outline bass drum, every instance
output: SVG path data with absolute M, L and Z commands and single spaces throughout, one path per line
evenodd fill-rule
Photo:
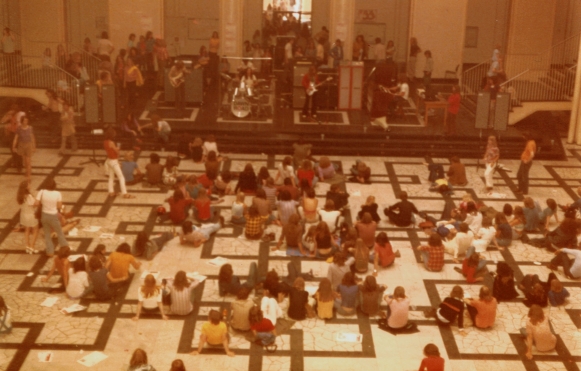
M 243 118 L 247 116 L 251 113 L 251 104 L 243 97 L 234 97 L 234 98 L 231 103 L 231 111 L 233 115 L 239 118 Z

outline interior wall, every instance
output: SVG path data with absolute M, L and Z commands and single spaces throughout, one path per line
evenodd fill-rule
M 38 52 L 38 43 L 59 43 L 65 41 L 65 30 L 64 9 L 62 0 L 20 0 L 20 8 L 21 34 L 26 37 L 21 40 L 23 55 L 28 55 L 37 56 Z M 35 45 L 29 42 L 35 42 Z
M 463 50 L 466 22 L 467 0 L 444 1 L 422 0 L 412 0 L 410 18 L 410 37 L 416 37 L 422 51 L 428 50 L 432 52 L 434 64 L 433 78 L 444 78 L 445 70 L 453 70 L 463 62 Z M 416 76 L 420 77 L 425 59 L 423 54 L 418 54 Z
M 165 38 L 168 44 L 174 42 L 175 37 L 179 37 L 182 54 L 195 55 L 199 54 L 199 50 L 202 45 L 208 46 L 209 40 L 213 31 L 220 31 L 220 0 L 208 1 L 174 0 L 161 0 L 164 2 Z
M 248 40 L 252 42 L 252 37 L 257 29 L 262 31 L 263 9 L 263 0 L 244 0 L 244 5 L 243 9 L 244 13 L 243 28 L 243 40 Z
M 109 24 L 108 20 L 109 16 L 107 0 L 66 0 L 66 6 L 67 28 L 67 38 L 68 42 L 79 47 L 84 43 L 84 39 L 88 37 L 94 45 L 100 37 L 102 31 L 109 31 Z
M 314 0 L 312 3 L 312 25 L 313 35 L 320 31 L 323 26 L 330 30 L 331 25 L 330 24 L 331 20 L 330 15 L 330 0 Z
M 155 37 L 163 36 L 163 0 L 132 0 L 130 1 L 108 0 L 109 37 L 117 51 L 122 48 L 126 48 L 128 38 L 129 34 L 134 33 L 137 35 L 144 35 L 148 31 L 152 31 Z
M 4 27 L 8 27 L 17 34 L 21 34 L 20 11 L 20 6 L 18 0 L 0 0 L 0 26 Z
M 501 51 L 505 52 L 505 47 L 508 24 L 508 20 L 510 0 L 468 0 L 466 20 L 466 27 L 478 27 L 478 32 L 477 47 L 464 48 L 463 63 L 480 63 L 490 58 L 496 44 L 501 45 Z
M 393 40 L 396 47 L 395 61 L 402 62 L 406 60 L 406 54 L 408 42 L 410 10 L 410 0 L 355 0 L 355 16 L 356 20 L 355 29 L 355 35 L 363 34 L 368 44 L 374 45 L 376 37 L 380 37 L 383 43 L 387 45 L 387 41 Z M 369 14 L 376 14 L 376 16 L 364 22 L 358 18 L 358 14 L 367 12 Z

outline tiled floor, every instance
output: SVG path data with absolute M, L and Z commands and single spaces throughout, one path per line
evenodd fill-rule
M 144 316 L 137 322 L 130 320 L 136 308 L 139 272 L 125 295 L 107 304 L 90 298 L 79 301 L 89 309 L 72 315 L 65 316 L 58 310 L 74 303 L 62 294 L 53 308 L 39 306 L 59 277 L 53 277 L 48 284 L 39 281 L 51 265 L 43 255 L 26 255 L 23 248 L 23 234 L 10 232 L 17 219 L 16 189 L 23 176 L 6 166 L 10 156 L 5 148 L 0 153 L 0 181 L 2 185 L 0 217 L 0 291 L 13 311 L 14 329 L 11 335 L 0 335 L 0 370 L 77 370 L 82 367 L 76 361 L 93 351 L 102 351 L 109 357 L 91 369 L 98 370 L 126 370 L 133 349 L 141 347 L 147 351 L 150 362 L 159 370 L 169 369 L 172 359 L 182 358 L 188 370 L 293 370 L 417 370 L 425 343 L 435 342 L 446 359 L 446 370 L 578 370 L 581 363 L 581 286 L 559 275 L 572 295 L 568 305 L 547 312 L 560 339 L 556 352 L 536 354 L 533 361 L 526 361 L 524 342 L 517 335 L 528 310 L 519 300 L 500 304 L 495 327 L 487 332 L 468 327 L 463 337 L 456 326 L 441 328 L 423 317 L 422 310 L 439 302 L 458 283 L 475 297 L 480 286 L 467 284 L 453 269 L 451 259 L 441 273 L 428 273 L 418 261 L 418 255 L 409 247 L 418 245 L 427 238 L 419 229 L 395 228 L 382 221 L 379 229 L 387 232 L 401 256 L 390 269 L 380 270 L 378 281 L 390 287 L 404 286 L 414 306 L 409 316 L 418 324 L 419 333 L 395 336 L 379 329 L 375 319 L 360 314 L 355 318 L 339 318 L 329 321 L 314 319 L 297 322 L 277 339 L 278 350 L 271 355 L 233 332 L 232 349 L 238 354 L 233 358 L 212 350 L 196 357 L 187 355 L 197 343 L 200 327 L 211 308 L 227 308 L 232 297 L 221 298 L 217 291 L 217 269 L 206 261 L 220 255 L 229 258 L 237 274 L 246 275 L 250 261 L 257 261 L 261 272 L 274 268 L 284 276 L 289 258 L 272 254 L 267 243 L 240 240 L 241 228 L 226 226 L 200 249 L 182 247 L 174 239 L 152 262 L 144 262 L 142 270 L 160 270 L 162 278 L 172 276 L 177 270 L 196 271 L 210 277 L 197 290 L 198 305 L 193 315 L 163 321 L 157 316 Z M 37 189 L 47 176 L 54 175 L 68 208 L 72 207 L 82 220 L 77 236 L 68 238 L 71 247 L 79 252 L 92 251 L 97 244 L 104 243 L 111 252 L 123 241 L 132 242 L 137 231 L 158 232 L 170 229 L 155 223 L 155 208 L 164 201 L 165 192 L 139 186 L 129 187 L 136 199 L 108 199 L 104 169 L 91 164 L 83 165 L 90 153 L 81 151 L 73 156 L 58 157 L 55 150 L 39 150 L 34 157 L 33 189 Z M 499 210 L 506 201 L 516 205 L 522 198 L 513 193 L 518 160 L 501 161 L 513 172 L 496 173 L 496 199 L 483 193 L 483 169 L 475 169 L 476 160 L 467 160 L 469 186 L 447 199 L 428 191 L 425 158 L 365 158 L 373 173 L 371 185 L 343 184 L 350 197 L 351 213 L 345 216 L 350 222 L 368 195 L 374 195 L 381 208 L 395 202 L 395 194 L 405 189 L 418 208 L 429 211 L 437 217 L 459 201 L 464 190 Z M 542 201 L 550 196 L 562 204 L 572 201 L 576 187 L 581 185 L 581 147 L 567 146 L 568 161 L 535 163 L 531 171 L 531 196 Z M 544 280 L 549 270 L 532 262 L 546 262 L 552 257 L 548 252 L 517 242 L 506 252 L 487 251 L 488 261 L 503 260 L 512 264 L 518 278 L 527 273 L 538 273 Z M 228 154 L 230 160 L 223 165 L 233 171 L 240 171 L 248 161 L 256 167 L 268 166 L 272 173 L 285 154 L 278 156 Z M 326 275 L 328 263 L 306 259 L 300 262 L 302 271 L 313 270 L 317 279 Z M 363 343 L 357 344 L 336 342 L 334 335 L 339 332 L 363 333 Z M 179 166 L 182 173 L 201 172 L 204 166 L 185 161 Z M 52 351 L 55 359 L 50 363 L 39 363 L 38 352 Z M 355 158 L 331 157 L 345 169 L 354 163 Z M 227 221 L 232 197 L 226 197 L 226 202 L 219 205 Z M 320 182 L 315 191 L 322 200 L 329 185 Z M 101 226 L 99 233 L 82 231 L 86 226 Z M 150 153 L 142 153 L 138 162 L 143 168 Z M 100 239 L 101 233 L 113 233 L 114 238 Z M 40 235 L 36 247 L 43 250 L 44 242 Z M 447 163 L 446 159 L 434 158 L 434 162 Z M 275 233 L 280 233 L 279 227 L 268 227 Z

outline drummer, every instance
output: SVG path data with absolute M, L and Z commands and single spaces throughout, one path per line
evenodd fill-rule
M 256 77 L 252 68 L 247 68 L 244 75 L 241 79 L 240 82 L 240 88 L 244 90 L 245 88 L 248 89 L 253 89 L 255 85 L 256 81 Z
M 254 65 L 251 60 L 246 59 L 242 59 L 239 64 L 237 68 L 238 71 L 241 77 L 246 73 L 247 69 L 251 69 L 254 71 L 256 71 L 256 69 Z

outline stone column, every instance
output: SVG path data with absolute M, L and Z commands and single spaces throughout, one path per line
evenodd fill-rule
M 354 0 L 334 0 L 330 2 L 330 26 L 329 30 L 330 34 L 330 43 L 333 44 L 337 38 L 343 42 L 344 60 L 351 60 L 352 56 L 354 36 L 355 10 L 355 4 Z
M 243 16 L 244 18 L 243 6 L 244 2 L 240 0 L 220 0 L 220 35 L 221 43 L 219 53 L 220 56 L 225 56 L 242 57 L 243 31 Z
M 577 59 L 578 63 L 576 69 L 575 81 L 574 94 L 572 104 L 572 108 L 570 120 L 568 138 L 567 142 L 570 143 L 581 144 L 581 63 L 578 62 L 581 61 L 581 37 L 580 39 L 579 52 Z

